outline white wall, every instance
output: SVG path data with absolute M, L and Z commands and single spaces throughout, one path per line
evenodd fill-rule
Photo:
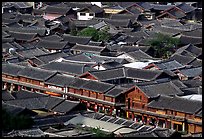
M 101 2 L 91 2 L 92 5 L 94 5 L 94 4 L 100 7 L 102 7 L 102 6 Z
M 92 16 L 89 15 L 89 13 L 85 13 L 85 16 L 81 16 L 79 11 L 78 13 L 77 11 L 77 19 L 80 20 L 89 20 L 93 18 L 94 16 L 95 18 L 95 14 Z

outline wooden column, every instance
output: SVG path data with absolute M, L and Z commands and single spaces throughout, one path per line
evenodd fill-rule
M 185 129 L 185 123 L 183 121 L 182 126 L 182 130 L 184 133 Z
M 134 122 L 134 112 L 132 112 L 132 119 Z
M 97 104 L 95 104 L 94 111 L 97 112 L 98 111 L 97 108 Z
M 21 89 L 21 86 L 19 84 L 18 86 L 18 91 L 22 90 Z
M 147 117 L 147 125 L 149 125 L 150 121 L 150 119 L 148 115 Z

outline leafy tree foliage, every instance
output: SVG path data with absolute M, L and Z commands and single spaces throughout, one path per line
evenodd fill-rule
M 157 33 L 155 37 L 149 41 L 147 43 L 151 45 L 155 50 L 155 52 L 154 56 L 157 57 L 164 58 L 168 58 L 174 53 L 176 48 L 179 43 L 180 43 L 178 38 L 173 38 L 168 35 L 163 34 L 161 33 Z
M 86 28 L 77 33 L 78 36 L 86 36 L 93 37 L 91 38 L 95 41 L 105 41 L 109 40 L 110 36 L 111 35 L 107 32 L 108 31 L 104 29 L 104 30 L 99 31 L 96 29 L 91 27 L 87 27 L 89 28 Z
M 106 133 L 104 131 L 100 130 L 100 127 L 96 127 L 98 128 L 93 128 L 91 129 L 92 133 L 95 133 L 94 137 L 112 137 L 115 135 Z

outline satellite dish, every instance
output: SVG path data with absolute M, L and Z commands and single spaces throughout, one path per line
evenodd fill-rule
M 13 54 L 17 51 L 16 50 L 15 48 L 9 48 L 9 54 Z

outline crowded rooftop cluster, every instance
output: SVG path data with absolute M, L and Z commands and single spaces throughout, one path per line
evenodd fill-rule
M 9 137 L 97 137 L 103 136 L 108 137 L 202 137 L 202 1 L 198 2 L 2 2 L 2 111 L 3 123 L 2 136 Z

